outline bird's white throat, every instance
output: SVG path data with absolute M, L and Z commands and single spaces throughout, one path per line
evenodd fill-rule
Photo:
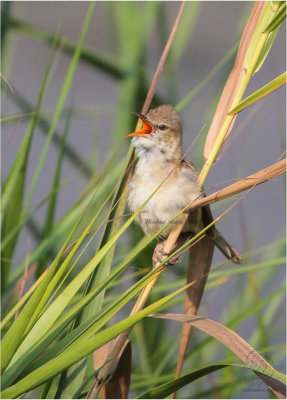
M 160 165 L 163 167 L 168 163 L 173 160 L 174 150 L 173 148 L 166 146 L 162 146 L 158 144 L 155 145 L 154 141 L 148 136 L 144 136 L 142 137 L 135 137 L 132 139 L 132 143 L 135 148 L 136 153 L 139 159 L 139 161 L 144 162 L 146 161 L 155 165 Z

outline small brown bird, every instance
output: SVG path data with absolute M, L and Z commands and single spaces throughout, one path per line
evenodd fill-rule
M 139 113 L 135 113 L 142 120 L 143 126 L 141 130 L 128 135 L 133 137 L 132 141 L 139 159 L 133 176 L 129 186 L 128 204 L 133 213 L 137 210 L 160 185 L 162 185 L 154 194 L 139 214 L 136 219 L 145 233 L 150 236 L 155 234 L 178 213 L 191 202 L 203 196 L 203 190 L 198 183 L 196 170 L 193 164 L 182 157 L 182 128 L 177 111 L 169 105 L 162 105 L 152 110 L 145 116 Z M 187 220 L 183 228 L 183 232 L 197 233 L 212 221 L 212 215 L 208 205 L 201 209 L 190 212 Z M 241 262 L 241 258 L 237 251 L 229 244 L 215 228 L 211 228 L 208 232 L 210 238 L 214 240 L 215 244 L 224 255 L 233 262 L 237 264 Z M 165 239 L 178 223 L 183 222 L 183 213 L 159 234 L 161 239 Z

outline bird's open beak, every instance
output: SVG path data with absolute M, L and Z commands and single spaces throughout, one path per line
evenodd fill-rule
M 137 136 L 136 135 L 140 136 L 145 135 L 145 136 L 153 133 L 154 131 L 154 129 L 152 125 L 143 114 L 135 112 L 133 113 L 138 116 L 141 120 L 143 124 L 142 128 L 138 131 L 129 134 L 125 137 L 133 136 Z

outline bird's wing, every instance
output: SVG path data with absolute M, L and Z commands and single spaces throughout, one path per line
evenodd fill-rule
M 215 244 L 220 251 L 224 254 L 226 258 L 230 260 L 236 264 L 241 264 L 241 257 L 237 250 L 232 247 L 215 227 L 214 225 L 209 228 L 207 232 L 208 236 L 215 241 Z M 213 217 L 209 205 L 202 207 L 202 221 L 204 226 L 208 226 L 213 220 Z M 195 166 L 189 161 L 184 159 L 182 162 L 182 166 L 187 173 L 188 168 L 192 174 L 195 174 L 197 180 L 197 175 Z M 202 190 L 202 196 L 206 196 L 203 187 Z M 192 218 L 191 214 L 189 218 Z
M 197 173 L 196 169 L 193 163 L 188 160 L 184 159 L 182 161 L 182 166 L 183 170 L 186 174 L 191 175 L 191 179 L 197 181 L 198 176 Z M 210 224 L 213 220 L 212 214 L 209 206 L 204 206 L 202 209 L 202 217 L 203 225 L 206 226 Z M 207 232 L 211 238 L 215 237 L 214 227 L 212 226 Z M 205 196 L 204 190 L 205 189 L 201 188 L 202 195 L 200 196 Z
M 193 163 L 188 160 L 184 159 L 182 159 L 181 164 L 182 168 L 184 169 L 191 170 L 193 173 L 197 174 L 197 172 L 195 167 Z
M 193 192 L 198 193 L 199 197 L 201 197 L 201 195 L 202 189 L 201 189 L 199 184 L 198 183 L 198 175 L 195 167 L 193 163 L 192 164 L 189 160 L 183 159 L 182 158 L 180 165 L 180 169 L 182 173 L 188 181 L 192 184 L 193 188 Z

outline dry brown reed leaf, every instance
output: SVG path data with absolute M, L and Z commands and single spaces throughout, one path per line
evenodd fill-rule
M 120 357 L 115 374 L 112 377 L 103 388 L 101 392 L 101 399 L 124 399 L 128 398 L 130 383 L 131 369 L 132 351 L 131 342 L 129 341 L 125 347 Z
M 249 176 L 212 194 L 200 199 L 195 200 L 190 207 L 190 209 L 196 209 L 215 202 L 220 201 L 235 195 L 252 188 L 263 183 L 273 179 L 285 173 L 286 173 L 286 158 L 275 163 L 268 167 L 261 170 L 256 173 Z
M 258 377 L 274 392 L 274 394 L 280 398 L 286 398 L 286 385 L 285 385 L 277 379 L 270 375 L 274 369 L 259 353 L 235 332 L 223 325 L 215 321 L 195 315 L 175 314 L 157 314 L 149 316 L 155 318 L 166 319 L 178 321 L 195 327 L 210 335 L 222 343 L 241 359 L 246 366 L 255 367 L 261 369 L 262 373 L 258 372 L 255 372 Z M 263 375 L 265 371 L 266 375 Z
M 214 249 L 214 242 L 208 236 L 204 236 L 196 245 L 192 246 L 189 252 L 189 259 L 187 273 L 187 283 L 195 281 L 195 284 L 187 288 L 186 292 L 184 310 L 184 314 L 189 315 L 196 314 L 203 294 L 203 292 L 210 268 L 212 261 Z M 191 324 L 183 324 L 176 371 L 175 378 L 176 380 L 180 375 L 186 350 L 188 345 L 191 329 Z M 172 397 L 175 398 L 175 392 Z M 203 274 L 205 278 L 201 278 Z
M 95 379 L 87 395 L 88 399 L 92 398 L 96 398 L 99 391 L 104 387 L 101 376 L 102 371 L 101 369 L 108 367 L 111 371 L 115 370 L 125 349 L 129 342 L 130 341 L 126 340 L 122 343 L 121 347 L 115 357 L 112 356 L 111 353 L 117 340 L 118 339 L 114 338 L 93 352 L 93 362 L 94 370 L 97 371 Z
M 101 368 L 105 361 L 107 357 L 109 351 L 113 344 L 115 340 L 116 339 L 112 339 L 112 340 L 106 343 L 102 346 L 94 351 L 93 354 L 93 362 L 94 370 L 96 371 Z
M 204 157 L 206 160 L 209 156 L 221 127 L 232 106 L 234 100 L 243 81 L 245 74 L 244 61 L 252 38 L 258 22 L 266 5 L 265 2 L 259 1 L 255 2 L 248 20 L 243 33 L 239 46 L 235 62 L 232 70 L 228 78 L 222 93 L 209 129 L 206 140 L 204 150 Z M 234 116 L 231 124 L 226 134 L 227 137 L 233 126 L 236 116 Z

